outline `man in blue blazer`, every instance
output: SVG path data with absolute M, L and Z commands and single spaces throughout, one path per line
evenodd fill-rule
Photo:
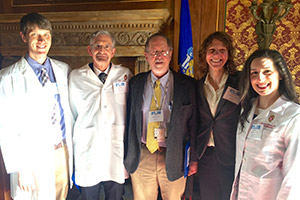
M 197 168 L 197 158 L 195 150 L 195 138 L 197 127 L 197 111 L 196 106 L 195 83 L 193 79 L 189 77 L 175 72 L 169 69 L 169 65 L 172 57 L 172 45 L 169 39 L 161 34 L 158 33 L 153 35 L 147 40 L 145 48 L 145 56 L 150 66 L 151 71 L 144 73 L 140 73 L 130 80 L 127 107 L 127 124 L 125 138 L 125 156 L 124 164 L 131 176 L 134 198 L 140 200 L 156 200 L 159 186 L 163 199 L 179 200 L 184 192 L 185 186 L 184 170 L 185 146 L 190 141 L 190 165 L 188 175 L 196 174 Z

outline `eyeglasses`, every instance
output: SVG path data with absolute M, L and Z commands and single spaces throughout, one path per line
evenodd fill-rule
M 164 56 L 165 58 L 169 53 L 170 52 L 166 50 L 162 50 L 160 51 L 153 51 L 147 52 L 151 55 L 149 56 L 156 57 L 160 55 Z
M 112 46 L 107 44 L 108 45 L 104 45 L 96 44 L 95 46 L 94 44 L 94 49 L 97 50 L 101 50 L 108 51 L 112 49 Z

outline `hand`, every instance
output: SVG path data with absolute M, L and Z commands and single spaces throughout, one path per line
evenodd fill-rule
M 190 176 L 196 173 L 197 172 L 198 162 L 192 161 L 191 163 L 190 161 L 189 167 L 188 176 Z
M 35 182 L 35 178 L 32 172 L 28 171 L 21 171 L 19 172 L 18 173 L 18 185 L 22 191 L 27 191 L 27 192 L 35 190 L 35 186 L 36 186 Z
M 124 166 L 124 173 L 125 179 L 128 179 L 129 178 L 129 174 L 125 168 Z

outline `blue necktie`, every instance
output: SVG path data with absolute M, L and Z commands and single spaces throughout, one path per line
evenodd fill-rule
M 102 72 L 101 72 L 98 77 L 99 77 L 99 78 L 103 84 L 105 83 L 107 76 L 107 74 Z
M 62 133 L 63 140 L 64 139 L 66 138 L 65 133 L 65 122 L 64 115 L 64 111 L 62 107 L 60 98 L 60 94 L 55 94 L 55 98 L 59 106 L 60 114 L 60 118 L 61 116 L 60 121 L 60 125 Z

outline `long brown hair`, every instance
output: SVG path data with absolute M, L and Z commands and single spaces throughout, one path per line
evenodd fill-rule
M 298 104 L 299 104 L 298 97 L 295 88 L 294 82 L 290 73 L 287 65 L 283 57 L 279 52 L 275 50 L 264 49 L 262 50 L 258 50 L 251 54 L 247 60 L 246 60 L 245 64 L 241 73 L 240 82 L 240 87 L 242 106 L 243 110 L 240 117 L 240 121 L 243 128 L 244 124 L 247 119 L 251 109 L 253 105 L 254 100 L 259 96 L 254 90 L 250 82 L 250 69 L 252 61 L 257 58 L 267 58 L 273 61 L 274 66 L 278 71 L 281 78 L 279 82 L 279 94 L 284 96 L 285 98 Z

